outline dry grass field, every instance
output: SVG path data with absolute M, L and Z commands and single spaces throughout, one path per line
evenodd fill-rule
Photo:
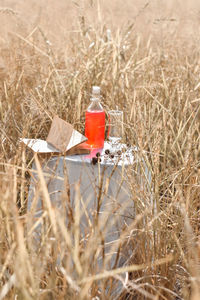
M 40 0 L 0 0 L 0 269 L 0 299 L 30 300 L 63 299 L 78 299 L 82 300 L 115 299 L 200 300 L 200 30 L 200 4 L 198 0 L 133 0 Z M 151 192 L 145 191 L 131 178 L 129 183 L 136 209 L 136 216 L 132 223 L 122 230 L 119 252 L 128 247 L 129 251 L 128 264 L 121 268 L 106 270 L 98 267 L 95 261 L 96 254 L 99 250 L 95 246 L 102 237 L 93 235 L 94 228 L 88 228 L 87 239 L 81 238 L 77 228 L 77 221 L 71 218 L 71 228 L 65 228 L 64 213 L 48 205 L 49 198 L 39 163 L 38 168 L 40 182 L 36 194 L 41 194 L 46 207 L 39 221 L 42 227 L 41 243 L 35 248 L 33 237 L 35 226 L 33 218 L 34 210 L 30 213 L 26 208 L 33 154 L 20 146 L 19 138 L 24 137 L 45 139 L 48 133 L 52 118 L 56 114 L 71 123 L 78 130 L 84 133 L 84 113 L 88 105 L 92 84 L 101 86 L 103 97 L 103 105 L 106 111 L 117 106 L 124 111 L 124 133 L 123 142 L 137 145 L 152 173 L 152 181 Z M 117 281 L 125 285 L 123 291 L 118 297 L 112 295 Z M 121 276 L 126 270 L 129 274 L 128 280 Z M 157 210 L 150 206 L 151 198 Z M 68 199 L 67 190 L 64 199 Z M 73 266 L 70 262 L 73 257 Z

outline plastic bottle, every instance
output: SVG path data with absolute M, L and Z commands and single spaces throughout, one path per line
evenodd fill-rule
M 91 99 L 90 97 L 91 102 L 85 113 L 85 135 L 88 139 L 87 143 L 90 147 L 94 149 L 97 148 L 103 148 L 104 146 L 105 130 L 105 113 L 103 108 L 100 102 L 101 97 L 100 92 L 100 87 L 96 86 L 92 86 L 92 94 Z

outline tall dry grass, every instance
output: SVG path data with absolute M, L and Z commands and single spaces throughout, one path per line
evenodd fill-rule
M 200 298 L 200 231 L 199 178 L 200 145 L 199 50 L 199 3 L 195 1 L 135 1 L 118 1 L 111 2 L 102 1 L 43 1 L 39 4 L 33 1 L 1 1 L 0 16 L 1 27 L 0 44 L 0 110 L 1 134 L 0 153 L 1 161 L 0 244 L 0 299 L 99 299 L 113 299 L 112 294 L 118 282 L 122 282 L 125 287 L 120 299 L 186 299 L 196 300 Z M 35 225 L 34 209 L 28 213 L 26 209 L 33 154 L 21 148 L 19 137 L 46 138 L 53 115 L 57 114 L 71 123 L 79 130 L 84 132 L 84 112 L 89 102 L 89 95 L 92 85 L 100 85 L 103 93 L 103 104 L 106 111 L 117 106 L 124 111 L 124 141 L 136 145 L 144 153 L 144 157 L 152 173 L 152 192 L 143 191 L 132 176 L 128 179 L 136 211 L 136 215 L 131 225 L 122 230 L 119 253 L 128 249 L 128 265 L 121 269 L 106 270 L 98 266 L 95 259 L 101 248 L 93 246 L 99 243 L 100 236 L 95 236 L 93 225 L 88 226 L 87 239 L 82 238 L 78 228 L 79 217 L 68 206 L 70 226 L 66 229 L 64 212 L 52 207 L 39 160 L 37 164 L 39 183 L 35 198 L 42 194 L 45 209 Z M 41 243 L 36 247 L 33 240 L 35 228 L 39 223 L 42 229 Z M 69 191 L 67 187 L 63 199 L 65 206 L 69 201 Z M 123 277 L 124 271 L 129 273 L 128 279 Z M 152 199 L 156 210 L 149 206 Z M 80 199 L 77 186 L 77 200 Z

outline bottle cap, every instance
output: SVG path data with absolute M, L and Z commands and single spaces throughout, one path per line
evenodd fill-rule
M 92 94 L 95 95 L 100 95 L 100 87 L 98 86 L 93 86 L 92 89 Z

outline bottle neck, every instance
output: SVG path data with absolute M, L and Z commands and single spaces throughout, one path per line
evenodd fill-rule
M 90 104 L 87 110 L 90 111 L 103 111 L 103 108 L 101 104 L 101 96 L 99 95 L 92 95 L 90 99 Z
M 101 99 L 101 96 L 93 95 L 92 95 L 90 99 L 90 101 L 94 102 L 95 101 L 99 101 L 100 103 Z

